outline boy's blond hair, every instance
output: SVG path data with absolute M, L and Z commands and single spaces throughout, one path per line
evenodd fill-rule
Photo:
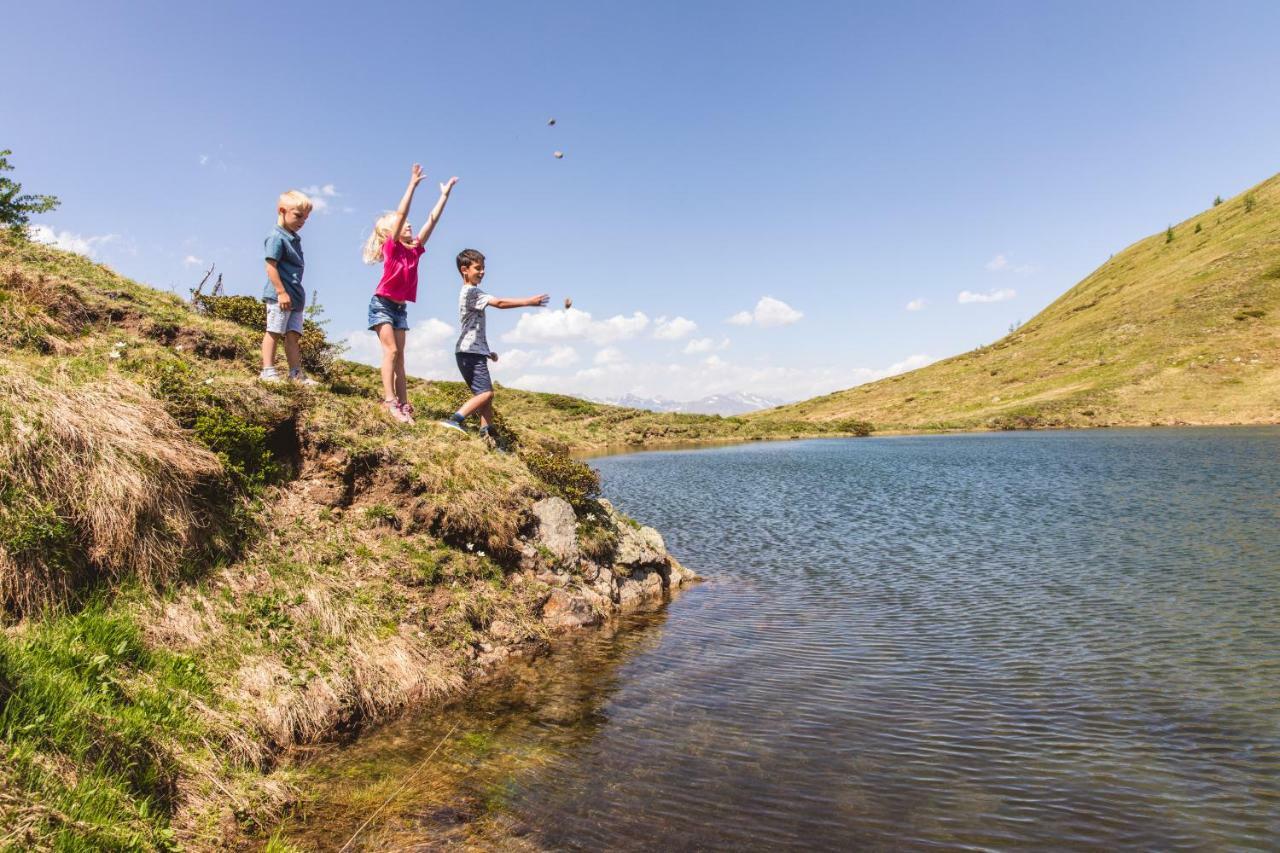
M 383 260 L 383 245 L 391 234 L 391 230 L 399 215 L 397 212 L 386 212 L 376 220 L 373 230 L 365 242 L 362 252 L 363 261 L 367 264 L 375 264 Z
M 309 211 L 313 209 L 313 202 L 306 194 L 298 190 L 288 190 L 280 195 L 278 199 L 278 209 L 292 209 L 299 208 Z

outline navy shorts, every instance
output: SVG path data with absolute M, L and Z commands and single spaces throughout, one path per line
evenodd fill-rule
M 475 353 L 457 352 L 456 361 L 463 378 L 473 394 L 477 394 L 492 391 L 492 382 L 490 377 L 487 356 Z
M 377 326 L 389 323 L 395 330 L 409 330 L 407 319 L 407 304 L 398 303 L 385 297 L 375 294 L 368 305 L 367 326 L 370 330 L 376 330 Z

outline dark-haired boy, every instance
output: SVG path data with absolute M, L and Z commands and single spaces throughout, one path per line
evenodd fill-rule
M 463 281 L 459 298 L 459 309 L 461 332 L 455 347 L 455 358 L 464 381 L 473 394 L 449 419 L 437 422 L 441 426 L 462 432 L 465 419 L 473 413 L 478 413 L 481 422 L 480 435 L 498 440 L 493 425 L 493 411 L 492 402 L 494 394 L 487 361 L 497 361 L 499 356 L 488 348 L 485 327 L 485 309 L 490 306 L 501 309 L 546 306 L 550 296 L 544 294 L 523 298 L 496 297 L 485 293 L 479 286 L 485 275 L 485 259 L 483 254 L 473 249 L 465 249 L 457 255 L 456 264 Z

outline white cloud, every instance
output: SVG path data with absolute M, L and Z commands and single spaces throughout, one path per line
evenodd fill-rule
M 605 347 L 597 352 L 593 359 L 593 363 L 597 365 L 604 365 L 621 364 L 625 359 L 623 353 L 615 347 Z
M 1006 254 L 1001 253 L 996 255 L 984 265 L 986 270 L 999 273 L 1006 272 L 1010 272 L 1016 274 L 1027 274 L 1035 271 L 1035 267 L 1031 265 L 1014 265 Z
M 572 346 L 562 345 L 557 345 L 552 347 L 551 353 L 540 360 L 537 365 L 541 366 L 555 368 L 561 368 L 570 366 L 578 361 L 578 355 L 576 351 Z
M 717 345 L 712 338 L 701 338 L 689 341 L 682 351 L 686 354 L 697 354 L 709 352 L 716 349 L 721 350 L 727 349 L 730 345 L 730 338 L 723 338 Z
M 697 323 L 681 316 L 670 319 L 660 317 L 653 332 L 653 338 L 665 340 L 676 340 L 692 334 L 697 328 Z
M 301 188 L 301 191 L 310 197 L 313 204 L 313 210 L 318 213 L 327 213 L 331 211 L 331 204 L 330 200 L 341 197 L 334 184 L 330 183 L 323 185 L 313 185 Z M 346 212 L 347 208 L 342 208 Z
M 186 255 L 183 260 L 183 264 L 187 266 L 198 266 L 204 264 L 203 260 L 193 255 Z
M 414 325 L 406 335 L 405 355 L 406 371 L 412 376 L 430 379 L 450 379 L 455 381 L 458 377 L 453 345 L 458 332 L 451 326 L 436 318 L 429 318 Z M 377 337 L 371 330 L 348 331 L 341 339 L 348 347 L 347 357 L 354 361 L 377 367 L 381 365 L 382 347 Z
M 927 306 L 927 301 L 923 298 L 919 298 L 909 301 L 905 306 L 907 311 L 913 312 L 922 310 Z
M 519 370 L 535 363 L 540 357 L 540 352 L 514 348 L 507 350 L 501 351 L 499 363 L 504 369 Z
M 566 375 L 547 371 L 537 371 L 517 376 L 509 384 L 523 389 L 564 393 L 595 398 L 615 398 L 626 394 L 681 400 L 697 399 L 712 394 L 748 392 L 790 401 L 811 397 L 851 387 L 924 366 L 934 359 L 920 352 L 883 368 L 852 367 L 836 364 L 817 366 L 787 366 L 756 362 L 741 364 L 713 353 L 698 361 L 698 370 L 689 370 L 686 365 L 663 361 L 637 363 L 594 365 Z
M 95 259 L 100 248 L 106 244 L 119 239 L 119 235 L 113 234 L 90 236 L 84 236 L 67 231 L 58 232 L 46 225 L 39 224 L 29 227 L 29 236 L 33 241 L 83 255 Z
M 416 339 L 424 339 L 433 345 L 440 345 L 447 341 L 453 341 L 457 336 L 456 328 L 436 318 L 428 318 L 407 333 L 406 342 L 411 338 Z
M 1006 301 L 1016 297 L 1016 291 L 1012 289 L 993 289 L 985 293 L 979 293 L 966 290 L 960 292 L 957 297 L 957 301 L 962 304 L 977 303 L 992 303 Z
M 203 167 L 208 164 L 210 159 L 209 155 L 205 154 L 201 154 L 199 157 L 199 165 Z
M 513 343 L 540 344 L 573 341 L 586 341 L 601 346 L 635 337 L 649 325 L 649 319 L 643 312 L 637 311 L 630 316 L 618 315 L 599 321 L 593 320 L 591 314 L 575 308 L 522 314 L 515 328 L 502 336 L 503 341 Z
M 758 302 L 753 311 L 741 311 L 733 315 L 726 320 L 728 324 L 745 326 L 754 324 L 762 328 L 766 328 L 792 324 L 803 318 L 803 313 L 793 308 L 784 302 L 769 296 L 764 296 Z

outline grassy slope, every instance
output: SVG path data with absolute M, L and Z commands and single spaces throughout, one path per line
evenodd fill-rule
M 1121 251 L 1018 330 L 995 343 L 915 371 L 747 417 L 753 423 L 862 417 L 878 429 L 949 429 L 1119 425 L 1273 423 L 1280 419 L 1280 179 L 1280 175 L 1175 226 L 1172 242 L 1163 231 Z
M 785 435 L 795 424 L 752 425 L 739 419 L 658 415 L 503 388 L 498 409 L 523 446 L 519 454 L 503 455 L 429 423 L 453 410 L 465 392 L 459 383 L 413 381 L 411 395 L 421 414 L 415 428 L 393 425 L 379 414 L 376 371 L 340 361 L 319 390 L 255 381 L 259 331 L 192 311 L 184 301 L 135 283 L 83 258 L 0 234 L 0 826 L 0 848 L 147 849 L 177 845 L 205 847 L 269 823 L 290 798 L 290 775 L 274 768 L 280 751 L 455 689 L 486 666 L 493 651 L 545 635 L 539 611 L 549 588 L 534 576 L 557 565 L 547 552 L 531 557 L 521 542 L 533 500 L 579 487 L 583 470 L 561 455 L 566 445 L 581 449 L 642 442 Z M 608 554 L 614 521 L 584 503 L 578 532 L 584 553 Z M 828 425 L 799 427 L 812 435 L 832 432 Z

